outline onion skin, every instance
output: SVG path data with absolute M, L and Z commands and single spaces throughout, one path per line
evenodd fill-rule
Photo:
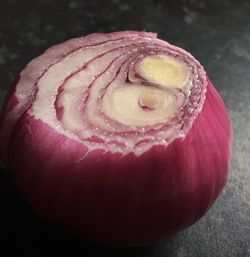
M 188 227 L 201 218 L 212 205 L 225 185 L 230 167 L 232 132 L 230 120 L 223 102 L 210 80 L 206 76 L 207 84 L 206 97 L 202 109 L 184 138 L 178 138 L 171 142 L 167 147 L 163 145 L 155 145 L 145 152 L 138 156 L 132 152 L 124 155 L 99 149 L 89 152 L 86 158 L 83 153 L 88 151 L 85 145 L 59 133 L 53 128 L 42 121 L 33 117 L 28 110 L 24 112 L 15 124 L 6 148 L 6 144 L 1 143 L 1 158 L 13 174 L 22 192 L 37 213 L 44 218 L 85 239 L 106 245 L 121 246 L 138 246 L 147 245 L 168 237 Z M 6 101 L 1 117 L 0 130 L 1 141 L 4 141 L 6 122 L 5 118 L 9 112 L 17 103 L 14 89 Z

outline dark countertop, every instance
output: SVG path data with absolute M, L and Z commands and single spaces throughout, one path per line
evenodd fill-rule
M 1 105 L 11 82 L 15 76 L 26 64 L 30 60 L 42 52 L 48 47 L 56 43 L 62 42 L 69 38 L 87 34 L 93 32 L 107 32 L 126 29 L 153 31 L 158 32 L 159 37 L 184 48 L 193 54 L 204 66 L 211 79 L 222 96 L 229 110 L 233 122 L 234 132 L 233 158 L 231 172 L 228 183 L 223 192 L 210 211 L 195 225 L 171 239 L 149 247 L 130 249 L 115 249 L 88 244 L 61 232 L 56 228 L 37 217 L 30 207 L 20 195 L 13 179 L 6 169 L 0 163 L 0 199 L 1 205 L 0 218 L 0 256 L 11 256 L 11 251 L 18 251 L 18 256 L 48 256 L 52 254 L 58 256 L 65 254 L 69 256 L 109 256 L 178 257 L 207 257 L 216 256 L 245 257 L 250 256 L 250 106 L 250 1 L 240 1 L 226 0 L 220 1 L 200 0 L 166 1 L 162 0 L 128 1 L 115 0 L 111 1 L 98 0 L 86 1 L 81 0 L 61 1 L 40 0 L 36 1 L 1 0 L 0 5 L 0 105 Z M 9 252 L 3 254 L 5 246 Z

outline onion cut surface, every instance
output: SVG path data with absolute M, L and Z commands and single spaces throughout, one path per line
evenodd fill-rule
M 225 184 L 229 167 L 231 152 L 231 124 L 223 102 L 198 61 L 185 51 L 157 38 L 155 33 L 127 31 L 107 34 L 93 34 L 68 41 L 50 48 L 43 54 L 29 63 L 14 82 L 14 86 L 7 99 L 1 115 L 0 132 L 0 156 L 13 173 L 22 191 L 33 207 L 41 216 L 89 240 L 111 245 L 142 245 L 149 244 L 175 233 L 189 226 L 200 218 L 213 203 Z

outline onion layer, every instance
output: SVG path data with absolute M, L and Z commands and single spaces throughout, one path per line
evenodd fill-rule
M 88 36 L 70 40 L 64 43 L 50 48 L 43 54 L 29 63 L 18 77 L 2 111 L 0 127 L 0 152 L 1 158 L 13 173 L 23 193 L 39 215 L 88 240 L 110 245 L 146 245 L 174 234 L 196 222 L 213 204 L 225 184 L 230 164 L 232 131 L 230 121 L 223 102 L 210 81 L 200 63 L 185 51 L 157 38 L 154 33 L 128 31 L 105 34 L 92 34 Z

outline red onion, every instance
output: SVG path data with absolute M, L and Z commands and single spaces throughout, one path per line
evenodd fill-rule
M 29 63 L 16 80 L 2 111 L 0 127 L 0 156 L 12 173 L 25 196 L 39 215 L 67 230 L 77 234 L 86 239 L 103 244 L 124 246 L 145 245 L 175 234 L 197 221 L 212 205 L 225 185 L 230 164 L 231 150 L 231 124 L 222 100 L 210 81 L 200 63 L 185 51 L 157 38 L 155 33 L 137 32 L 130 31 L 107 34 L 93 34 L 68 41 L 50 48 L 43 54 Z

